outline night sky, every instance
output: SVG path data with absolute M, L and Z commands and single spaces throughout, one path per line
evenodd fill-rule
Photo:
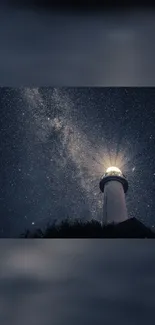
M 18 236 L 27 228 L 32 229 L 46 226 L 47 222 L 57 219 L 61 220 L 67 217 L 88 220 L 94 218 L 100 221 L 102 217 L 103 196 L 99 189 L 99 181 L 101 176 L 110 165 L 116 165 L 126 176 L 129 182 L 129 188 L 126 198 L 129 217 L 136 217 L 147 225 L 154 226 L 155 205 L 154 196 L 155 165 L 154 161 L 155 151 L 155 130 L 154 126 L 155 118 L 155 88 L 42 88 L 0 88 L 0 178 L 1 186 L 0 193 L 1 237 L 11 237 Z

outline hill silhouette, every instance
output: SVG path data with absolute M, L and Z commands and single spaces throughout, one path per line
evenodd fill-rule
M 98 221 L 95 220 L 87 221 L 76 220 L 72 221 L 68 219 L 63 220 L 62 222 L 58 224 L 54 221 L 53 224 L 49 224 L 44 231 L 40 229 L 37 229 L 33 231 L 26 230 L 21 236 L 23 238 L 155 238 L 155 232 L 146 226 L 136 218 L 131 218 L 119 224 L 114 224 L 114 223 L 106 225 L 102 224 Z

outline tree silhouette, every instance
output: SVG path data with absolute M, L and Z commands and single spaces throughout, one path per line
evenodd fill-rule
M 52 224 L 48 224 L 44 231 L 40 229 L 37 229 L 33 231 L 27 230 L 20 236 L 23 238 L 155 238 L 155 232 L 148 228 L 142 223 L 135 218 L 132 218 L 119 224 L 112 223 L 107 225 L 102 224 L 98 221 L 93 219 L 90 221 L 83 221 L 77 219 L 73 221 L 70 219 L 64 219 L 62 222 L 58 223 L 55 220 Z

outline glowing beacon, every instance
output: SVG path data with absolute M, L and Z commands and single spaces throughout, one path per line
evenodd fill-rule
M 100 190 L 104 193 L 103 214 L 103 223 L 107 224 L 110 223 L 119 223 L 124 221 L 128 219 L 126 204 L 125 197 L 125 193 L 127 192 L 128 188 L 128 182 L 124 175 L 122 173 L 120 169 L 116 167 L 109 167 L 106 171 L 106 172 L 102 177 L 99 184 L 100 188 Z

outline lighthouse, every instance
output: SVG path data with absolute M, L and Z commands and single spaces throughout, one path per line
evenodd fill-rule
M 124 221 L 128 219 L 128 217 L 126 205 L 125 194 L 127 193 L 128 187 L 128 181 L 119 168 L 112 166 L 107 169 L 105 173 L 102 177 L 99 184 L 100 190 L 104 193 L 103 214 L 103 223 L 106 224 L 111 223 L 115 223 L 117 224 Z

